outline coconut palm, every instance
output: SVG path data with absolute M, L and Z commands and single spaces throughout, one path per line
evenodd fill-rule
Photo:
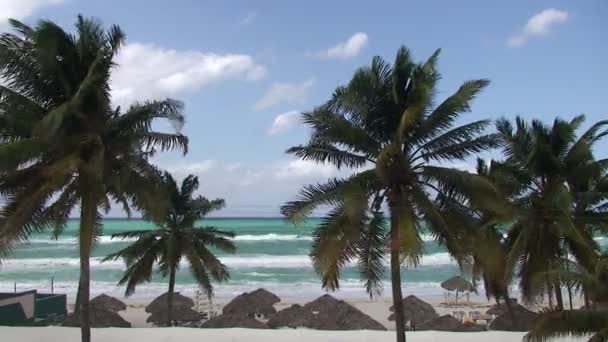
M 511 281 L 506 263 L 508 252 L 508 247 L 503 235 L 505 228 L 510 222 L 512 218 L 508 206 L 500 213 L 479 207 L 475 208 L 462 201 L 449 197 L 445 198 L 440 196 L 436 199 L 440 205 L 445 220 L 450 222 L 461 246 L 466 246 L 465 250 L 469 257 L 474 284 L 481 278 L 488 299 L 495 298 L 497 302 L 504 300 L 507 306 L 510 307 L 509 285 Z M 517 190 L 517 185 L 509 175 L 501 174 L 495 161 L 486 162 L 485 160 L 478 158 L 477 163 L 477 174 L 491 182 L 503 197 L 510 198 Z
M 192 175 L 185 178 L 180 188 L 170 173 L 164 173 L 161 184 L 170 201 L 169 208 L 166 215 L 153 221 L 159 226 L 154 230 L 146 230 L 132 231 L 115 234 L 111 238 L 138 238 L 133 244 L 109 256 L 104 260 L 123 258 L 127 266 L 124 277 L 119 281 L 119 285 L 126 285 L 126 296 L 133 294 L 137 285 L 149 281 L 153 273 L 153 267 L 155 263 L 159 263 L 159 271 L 164 277 L 169 276 L 167 323 L 171 323 L 171 317 L 176 273 L 183 258 L 188 261 L 191 273 L 197 282 L 211 299 L 213 292 L 212 279 L 219 282 L 229 280 L 229 273 L 226 267 L 213 253 L 208 247 L 214 247 L 225 252 L 234 253 L 236 248 L 233 242 L 230 238 L 235 237 L 233 233 L 220 230 L 214 227 L 196 227 L 197 221 L 205 218 L 210 212 L 224 208 L 224 199 L 209 200 L 201 196 L 192 199 L 193 194 L 199 187 L 198 178 Z
M 518 269 L 519 283 L 523 297 L 527 300 L 534 300 L 531 279 L 537 274 L 557 267 L 561 259 L 569 253 L 581 264 L 590 263 L 599 247 L 593 239 L 591 228 L 606 220 L 603 205 L 606 193 L 602 193 L 595 180 L 604 174 L 606 162 L 593 160 L 592 145 L 606 134 L 605 127 L 608 122 L 599 122 L 577 138 L 577 130 L 584 121 L 584 116 L 579 116 L 570 121 L 556 119 L 551 127 L 537 120 L 527 123 L 522 118 L 516 118 L 516 128 L 507 119 L 501 119 L 496 123 L 506 160 L 495 165 L 502 173 L 519 184 L 518 191 L 512 194 L 511 200 L 515 208 L 514 223 L 509 232 L 508 241 L 510 251 L 508 259 L 510 270 Z M 560 281 L 549 285 L 548 289 L 555 292 L 557 307 L 563 310 L 563 302 Z M 576 204 L 581 202 L 579 211 L 575 211 Z M 580 201 L 574 200 L 578 196 Z
M 554 338 L 565 336 L 586 336 L 594 334 L 589 341 L 594 342 L 608 341 L 608 254 L 604 254 L 595 260 L 591 269 L 585 267 L 568 260 L 562 260 L 562 265 L 559 270 L 550 271 L 539 274 L 532 280 L 538 284 L 537 289 L 542 288 L 547 278 L 562 281 L 576 288 L 583 288 L 587 289 L 589 296 L 593 301 L 593 305 L 583 310 L 550 311 L 542 314 L 532 330 L 525 336 L 525 340 L 531 342 L 544 341 Z
M 0 35 L 0 74 L 5 82 L 0 88 L 0 162 L 0 204 L 0 250 L 8 252 L 19 242 L 28 238 L 31 233 L 52 230 L 60 234 L 71 212 L 78 211 L 80 218 L 79 240 L 80 268 L 79 296 L 81 300 L 76 312 L 80 314 L 83 341 L 90 341 L 89 306 L 89 287 L 90 279 L 89 258 L 96 239 L 102 228 L 100 212 L 108 212 L 112 203 L 119 203 L 130 213 L 131 208 L 138 210 L 146 209 L 151 215 L 160 216 L 164 210 L 164 202 L 157 185 L 161 175 L 148 159 L 157 151 L 177 148 L 187 152 L 187 138 L 183 135 L 152 130 L 152 122 L 159 119 L 171 121 L 177 129 L 183 124 L 182 103 L 171 100 L 134 104 L 125 111 L 111 107 L 109 81 L 114 57 L 126 38 L 118 26 L 112 26 L 106 31 L 97 21 L 78 16 L 75 34 L 68 33 L 51 21 L 41 21 L 33 28 L 16 21 L 11 21 L 14 32 Z
M 331 164 L 340 169 L 356 169 L 351 177 L 331 179 L 325 183 L 305 186 L 297 199 L 282 206 L 282 214 L 294 222 L 302 221 L 320 206 L 328 206 L 332 208 L 315 230 L 311 256 L 325 288 L 338 289 L 340 270 L 351 260 L 356 261 L 367 291 L 373 296 L 381 290 L 384 267 L 383 262 L 389 245 L 393 297 L 398 341 L 405 341 L 400 268 L 403 263 L 418 264 L 423 248 L 420 232 L 426 225 L 438 242 L 444 245 L 457 257 L 464 254 L 455 243 L 450 230 L 431 196 L 436 192 L 470 199 L 473 205 L 494 203 L 495 190 L 484 179 L 454 168 L 438 166 L 438 161 L 456 162 L 496 145 L 496 136 L 482 134 L 489 121 L 482 120 L 455 127 L 455 120 L 463 113 L 469 111 L 471 102 L 488 84 L 486 79 L 467 81 L 452 95 L 434 108 L 436 86 L 440 76 L 436 68 L 439 50 L 423 63 L 414 63 L 408 50 L 403 46 L 398 52 L 393 66 L 376 56 L 369 67 L 357 70 L 348 85 L 337 88 L 329 101 L 311 112 L 302 114 L 303 121 L 313 129 L 308 144 L 291 147 L 287 152 L 305 160 Z M 384 206 L 388 207 L 391 227 L 386 231 Z

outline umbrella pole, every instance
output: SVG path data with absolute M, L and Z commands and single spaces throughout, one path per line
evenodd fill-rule
M 459 292 L 457 289 L 456 292 L 455 303 L 458 304 L 458 296 Z

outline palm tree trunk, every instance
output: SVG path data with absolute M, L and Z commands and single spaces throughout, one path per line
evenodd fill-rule
M 403 307 L 403 297 L 401 288 L 400 259 L 399 224 L 394 210 L 391 216 L 391 264 L 391 274 L 392 290 L 395 319 L 396 329 L 396 338 L 397 342 L 406 342 L 405 327 L 405 321 Z
M 550 283 L 547 283 L 547 293 L 549 308 L 552 309 L 553 309 L 553 302 L 552 291 Z
M 557 283 L 554 287 L 556 300 L 556 304 L 557 310 L 561 311 L 564 309 L 562 292 L 561 289 L 561 284 Z
M 570 310 L 573 310 L 572 297 L 572 288 L 571 286 L 567 286 L 568 295 L 569 299 L 569 306 Z
M 81 288 L 82 288 L 80 279 L 79 278 L 78 286 L 77 290 L 75 303 L 74 308 L 74 315 L 77 317 L 81 316 L 80 315 L 80 306 L 81 298 L 80 300 L 81 294 Z
M 90 257 L 93 241 L 97 216 L 97 201 L 93 190 L 86 185 L 82 194 L 81 205 L 81 212 L 79 238 L 80 258 L 80 308 L 81 338 L 82 342 L 91 342 L 90 317 L 89 307 L 90 295 Z
M 171 267 L 169 279 L 168 301 L 167 316 L 167 322 L 168 326 L 172 326 L 172 315 L 173 303 L 174 295 L 175 279 L 176 271 L 175 267 Z
M 80 290 L 80 312 L 81 336 L 81 342 L 91 342 L 90 317 L 89 307 L 90 287 L 90 274 L 89 255 L 85 255 L 81 254 L 80 257 L 81 266 L 80 269 L 80 281 L 83 285 Z

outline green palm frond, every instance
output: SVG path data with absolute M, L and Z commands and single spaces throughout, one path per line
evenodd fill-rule
M 583 310 L 568 310 L 564 311 L 560 311 L 543 313 L 529 333 L 525 335 L 524 341 L 529 342 L 543 342 L 554 338 L 565 337 L 585 337 L 604 330 L 608 327 L 608 313 L 605 311 Z M 596 340 L 602 341 L 601 336 L 599 337 L 592 337 Z
M 330 179 L 325 183 L 305 186 L 300 192 L 299 197 L 296 201 L 289 202 L 281 207 L 281 213 L 292 222 L 300 222 L 306 217 L 312 213 L 314 209 L 320 206 L 334 206 L 342 203 L 343 197 L 350 187 L 360 187 L 368 189 L 367 191 L 373 192 L 376 186 L 377 178 L 373 169 L 368 171 L 364 171 L 346 179 Z
M 364 286 L 370 297 L 381 294 L 383 288 L 382 283 L 383 276 L 385 272 L 385 267 L 384 263 L 385 259 L 387 235 L 386 228 L 386 221 L 382 212 L 375 211 L 367 224 L 363 226 L 360 235 L 357 248 L 358 252 L 357 267 L 362 281 L 364 281 Z
M 365 213 L 361 213 L 362 216 L 357 217 L 353 214 L 347 214 L 345 206 L 341 206 L 334 209 L 323 218 L 321 223 L 317 226 L 313 232 L 313 239 L 310 255 L 316 270 L 320 274 L 322 281 L 322 287 L 331 290 L 335 290 L 339 289 L 339 277 L 341 269 L 357 256 L 357 243 L 359 239 L 361 231 L 365 224 Z
M 232 239 L 236 235 L 232 232 L 223 231 L 217 228 L 213 227 L 205 227 L 203 228 L 197 228 L 193 229 L 192 234 L 195 238 L 199 240 L 203 244 L 212 246 L 222 251 L 229 253 L 236 253 L 236 246 Z
M 306 145 L 295 146 L 288 149 L 287 153 L 292 154 L 304 160 L 310 160 L 319 163 L 330 163 L 334 165 L 338 168 L 357 168 L 363 166 L 370 161 L 365 156 L 342 150 L 326 143 L 314 141 Z

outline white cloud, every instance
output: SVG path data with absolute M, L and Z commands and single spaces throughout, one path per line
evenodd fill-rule
M 258 16 L 256 12 L 249 12 L 242 18 L 238 22 L 240 26 L 248 26 L 252 24 L 256 21 L 257 17 Z
M 520 33 L 511 37 L 507 41 L 507 45 L 510 47 L 520 47 L 526 44 L 530 38 L 548 35 L 555 26 L 565 23 L 568 19 L 568 12 L 552 8 L 541 11 L 530 18 Z
M 21 20 L 30 16 L 41 8 L 49 6 L 61 4 L 65 0 L 0 0 L 0 28 L 3 29 L 9 26 L 7 20 L 10 18 Z
M 156 164 L 163 169 L 169 170 L 179 182 L 189 174 L 197 175 L 201 184 L 199 193 L 210 198 L 225 198 L 228 206 L 217 215 L 227 216 L 278 216 L 280 206 L 287 201 L 294 200 L 303 185 L 327 181 L 331 177 L 349 176 L 353 170 L 338 170 L 330 165 L 316 164 L 315 162 L 290 159 L 260 162 L 249 162 L 213 160 L 196 160 L 192 161 L 168 159 L 155 159 Z M 123 215 L 119 211 L 114 216 Z M 121 209 L 117 206 L 116 210 Z
M 175 172 L 181 174 L 203 174 L 208 172 L 219 165 L 219 162 L 215 160 L 204 160 L 202 161 L 170 167 L 168 171 Z
M 340 42 L 332 47 L 326 50 L 318 52 L 316 56 L 323 59 L 346 59 L 354 57 L 358 55 L 367 44 L 368 40 L 368 34 L 361 32 L 357 32 L 351 36 L 348 40 L 344 42 Z
M 295 110 L 277 115 L 274 120 L 270 128 L 267 133 L 270 135 L 275 135 L 283 133 L 289 130 L 299 124 L 300 120 L 300 111 Z
M 118 66 L 112 75 L 112 92 L 113 100 L 118 104 L 128 104 L 135 100 L 170 97 L 180 93 L 195 91 L 210 83 L 225 80 L 257 80 L 265 76 L 266 72 L 265 67 L 257 64 L 251 56 L 240 54 L 220 54 L 190 50 L 176 50 L 163 48 L 152 44 L 133 43 L 125 46 L 119 53 L 116 60 Z
M 326 164 L 320 164 L 312 161 L 296 159 L 283 164 L 278 165 L 274 173 L 275 177 L 279 179 L 300 178 L 308 178 L 312 177 L 315 178 L 319 177 L 326 178 L 337 176 L 339 170 L 332 165 Z
M 303 105 L 307 98 L 310 89 L 315 83 L 315 78 L 310 78 L 300 83 L 285 83 L 277 82 L 273 83 L 264 95 L 253 106 L 254 110 L 259 111 L 273 107 L 280 104 Z

